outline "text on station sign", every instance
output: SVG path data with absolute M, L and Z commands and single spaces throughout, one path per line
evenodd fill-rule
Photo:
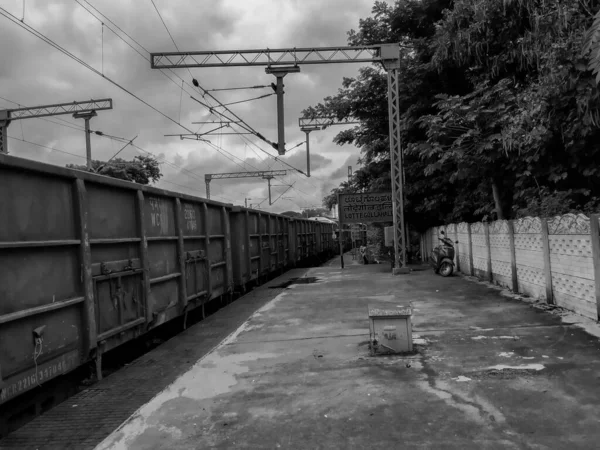
M 393 222 L 392 193 L 362 193 L 360 194 L 339 194 L 339 215 L 341 223 L 389 222 Z

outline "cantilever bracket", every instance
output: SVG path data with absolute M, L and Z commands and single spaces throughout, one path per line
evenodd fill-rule
M 279 155 L 285 155 L 285 135 L 284 112 L 284 103 L 283 99 L 284 93 L 284 89 L 283 78 L 289 73 L 297 73 L 301 71 L 300 67 L 296 66 L 286 67 L 287 66 L 279 67 L 270 67 L 265 68 L 266 73 L 276 76 L 277 80 L 276 88 L 277 102 L 277 115 L 278 137 L 277 150 Z

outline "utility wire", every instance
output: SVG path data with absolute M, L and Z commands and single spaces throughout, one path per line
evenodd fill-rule
M 133 39 L 129 34 L 124 31 L 109 18 L 103 14 L 86 0 L 83 0 L 100 15 L 105 18 L 112 24 L 127 36 L 140 47 L 145 51 L 149 53 L 141 44 Z M 128 43 L 112 29 L 108 27 L 114 34 L 126 43 L 148 62 L 151 60 L 148 58 Z M 172 36 L 162 18 L 158 9 L 157 12 L 167 31 L 176 48 L 178 48 Z M 101 19 L 100 19 L 87 8 L 83 5 L 77 0 L 74 1 L 85 9 L 85 10 L 102 23 Z M 171 80 L 174 84 L 179 85 L 162 70 L 161 69 L 161 73 Z M 172 73 L 176 76 L 181 79 L 182 83 L 186 81 L 171 70 Z M 211 112 L 215 110 L 210 106 L 202 105 L 208 108 Z M 191 131 L 179 123 L 178 124 L 191 133 Z M 154 6 L 156 10 L 156 5 L 152 2 Z M 186 93 L 190 94 L 189 93 L 186 89 Z M 193 80 L 197 83 L 195 79 Z M 189 87 L 189 83 L 187 83 Z
M 184 189 L 191 190 L 195 192 L 198 192 L 204 195 L 204 192 L 196 188 L 194 188 L 186 186 L 166 180 L 161 180 L 158 182 L 165 183 L 166 183 L 174 185 Z M 235 203 L 236 202 L 232 199 L 228 197 L 224 196 L 220 194 L 213 194 L 214 197 L 219 197 L 229 201 L 233 203 Z
M 132 41 L 150 55 L 150 52 L 142 45 L 121 28 L 111 19 L 105 15 L 92 5 L 86 0 L 82 0 L 125 35 Z M 231 110 L 225 106 L 224 106 L 225 110 L 231 113 L 242 125 L 241 127 L 246 131 L 258 137 L 272 146 L 275 145 L 251 127 Z M 211 90 L 207 90 L 201 87 L 196 79 L 192 78 L 195 86 L 203 92 L 203 97 L 207 95 L 220 106 L 224 105 L 210 93 Z M 196 101 L 206 107 L 212 113 L 216 113 L 227 119 L 229 121 L 233 122 L 235 121 L 221 112 L 214 110 L 215 107 L 207 105 L 192 97 Z M 109 27 L 108 27 L 113 33 L 133 49 L 148 62 L 151 60 L 136 49 L 113 30 Z M 193 87 L 176 73 L 176 72 L 171 69 L 167 69 L 175 76 L 187 85 L 193 89 Z M 97 17 L 86 8 L 77 0 L 74 0 L 94 17 L 102 23 L 102 20 Z M 178 86 L 180 86 L 161 69 L 160 72 Z M 277 159 L 275 156 L 261 149 L 264 152 L 271 157 Z M 172 36 L 169 31 L 169 34 L 176 48 L 178 48 Z M 291 169 L 299 170 L 295 168 L 288 165 Z M 191 95 L 186 89 L 185 92 Z
M 155 0 L 150 0 L 160 19 L 170 38 L 178 52 L 180 51 L 173 37 L 161 15 L 154 1 Z
M 32 119 L 43 120 L 56 125 L 63 126 L 77 131 L 86 132 L 84 127 L 57 117 L 53 120 L 46 117 L 35 117 Z M 101 132 L 103 131 L 90 130 L 90 133 L 109 139 L 114 140 L 121 142 L 129 142 L 129 140 L 124 138 L 115 136 Z M 21 104 L 5 98 L 4 97 L 0 97 L 3 100 L 7 102 L 12 103 L 20 107 L 28 107 Z M 55 121 L 56 120 L 61 120 L 63 123 Z
M 116 153 L 107 161 L 107 163 L 109 162 L 117 156 L 122 151 L 128 146 L 132 144 L 133 142 L 138 136 L 135 136 L 134 138 L 130 140 Z
M 0 6 L 0 14 L 7 18 L 30 33 L 37 37 L 88 69 L 91 71 L 104 78 L 112 84 L 144 104 L 167 119 L 191 133 L 192 131 L 138 96 L 112 79 L 104 75 L 99 71 L 90 65 L 56 43 L 34 28 L 26 24 L 22 23 L 12 14 Z
M 104 75 L 96 69 L 67 50 L 34 28 L 26 24 L 22 23 L 12 14 L 0 6 L 0 14 L 11 21 L 46 43 L 98 75 L 108 80 L 109 82 L 152 109 L 170 121 L 178 125 L 192 134 L 192 131 L 180 123 L 170 117 L 158 109 L 110 78 Z M 273 144 L 249 126 L 241 118 L 226 107 L 224 108 L 242 123 L 244 128 L 263 140 L 273 145 Z M 200 89 L 213 100 L 223 106 L 223 104 L 199 85 L 196 79 L 193 79 L 194 85 Z M 227 118 L 222 112 L 220 114 Z M 78 4 L 82 5 L 76 0 Z M 229 118 L 228 120 L 234 121 Z M 209 107 L 213 111 L 215 110 Z
M 228 103 L 222 104 L 216 107 L 224 107 L 237 104 L 248 102 L 272 96 L 272 95 L 276 95 L 273 93 L 269 93 L 271 94 L 267 94 L 260 96 L 244 100 Z
M 9 139 L 11 139 L 24 142 L 33 145 L 43 148 L 62 153 L 87 160 L 86 156 L 79 155 L 69 152 L 55 148 L 36 143 L 23 139 L 11 136 L 8 136 Z
M 201 176 L 177 165 L 167 160 L 163 157 L 160 157 L 134 144 L 132 139 L 131 141 L 131 145 L 138 150 L 154 157 L 157 161 L 161 161 L 174 168 L 191 175 L 194 178 L 198 180 L 204 181 Z M 82 159 L 87 160 L 87 157 L 70 152 L 40 144 L 30 141 L 11 136 L 8 136 L 8 138 L 53 151 L 76 157 Z M 223 195 L 215 194 L 214 196 L 223 198 L 232 202 L 236 202 L 232 199 Z M 187 187 L 164 180 L 160 180 L 162 181 L 182 187 L 186 188 Z M 192 187 L 187 189 L 193 189 Z M 198 189 L 197 192 L 201 192 Z
M 163 25 L 175 47 L 178 52 L 180 52 L 180 51 L 172 35 L 163 18 L 154 1 L 155 0 L 150 0 L 160 19 Z M 193 79 L 193 77 L 190 68 L 187 68 L 188 72 Z
M 38 117 L 34 119 L 42 120 L 59 125 L 79 130 L 85 130 L 85 128 L 76 124 L 60 118 L 56 116 L 55 120 L 58 120 L 65 123 L 59 123 L 45 117 Z M 1 99 L 9 103 L 15 104 L 20 108 L 27 106 L 0 96 L 0 100 Z
M 287 191 L 293 188 L 293 184 L 292 184 L 281 194 L 271 203 L 271 206 L 275 204 L 277 200 L 283 196 Z

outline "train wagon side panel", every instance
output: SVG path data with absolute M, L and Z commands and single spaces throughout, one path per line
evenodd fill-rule
M 229 205 L 101 176 L 4 155 L 0 155 L 0 314 L 0 404 L 50 379 L 74 369 L 90 359 L 95 353 L 109 350 L 211 299 L 232 291 L 233 280 Z
M 144 287 L 148 277 L 145 271 L 147 267 L 144 258 L 144 241 L 140 232 L 144 224 L 143 206 L 136 190 L 124 189 L 111 185 L 79 180 L 85 187 L 85 199 L 87 206 L 87 220 L 89 232 L 90 259 L 93 305 L 97 333 L 96 338 L 103 352 L 143 333 L 143 326 L 149 306 L 147 293 Z
M 297 255 L 298 253 L 297 236 L 297 227 L 298 221 L 294 219 L 289 219 L 287 228 L 288 230 L 288 234 L 287 238 L 288 242 L 288 262 L 290 266 L 295 267 L 297 263 L 298 259 Z
M 243 287 L 249 282 L 256 279 L 260 273 L 268 271 L 264 265 L 260 250 L 263 245 L 264 238 L 259 232 L 259 214 L 257 211 L 234 206 L 230 215 L 231 219 L 232 260 L 234 283 L 235 287 Z
M 84 272 L 82 261 L 89 257 L 88 238 L 84 229 L 85 205 L 79 191 L 83 187 L 73 179 L 61 179 L 29 170 L 25 167 L 0 166 L 0 190 L 2 197 L 0 204 L 0 389 L 0 404 L 44 382 L 77 367 L 84 359 L 95 331 L 94 316 L 87 314 L 86 282 L 89 278 Z

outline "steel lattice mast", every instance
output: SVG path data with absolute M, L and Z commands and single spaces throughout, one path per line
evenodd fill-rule
M 400 44 L 380 44 L 368 46 L 345 46 L 333 47 L 214 51 L 174 52 L 161 52 L 151 53 L 151 65 L 152 69 L 217 67 L 266 66 L 266 72 L 277 76 L 279 153 L 285 155 L 285 144 L 283 140 L 283 100 L 283 86 L 282 79 L 285 74 L 299 71 L 299 65 L 316 64 L 353 63 L 381 63 L 388 73 L 388 95 L 390 148 L 392 183 L 395 260 L 395 273 L 406 273 L 405 232 L 404 216 L 402 155 L 400 136 L 399 88 L 400 52 Z
M 91 169 L 91 150 L 89 120 L 97 115 L 95 111 L 112 109 L 112 99 L 102 99 L 98 100 L 94 100 L 66 103 L 37 106 L 12 109 L 0 110 L 0 153 L 8 153 L 7 133 L 7 129 L 11 121 L 32 118 L 36 118 L 68 114 L 72 114 L 74 118 L 81 118 L 85 120 L 86 143 L 87 157 L 87 166 Z

